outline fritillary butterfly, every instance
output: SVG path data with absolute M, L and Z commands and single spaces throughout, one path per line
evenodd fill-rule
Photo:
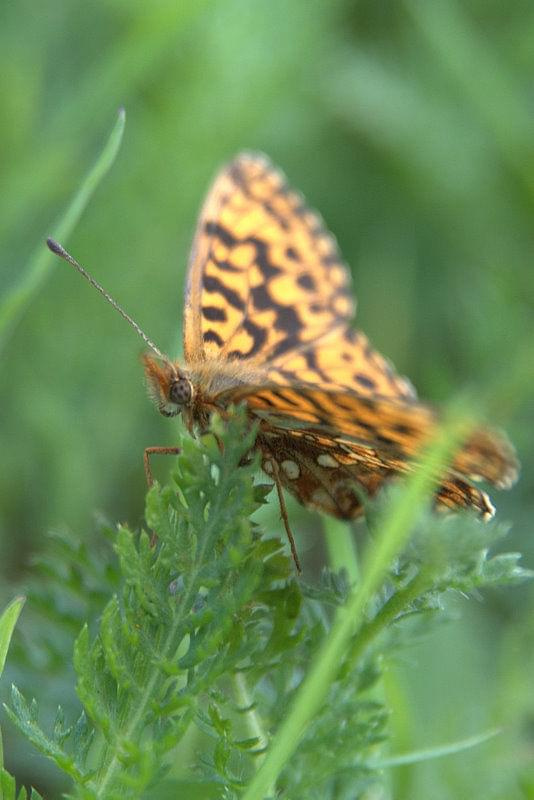
M 289 533 L 281 487 L 290 491 L 301 504 L 347 520 L 362 514 L 362 495 L 373 496 L 390 479 L 410 471 L 414 457 L 431 437 L 437 423 L 436 412 L 418 401 L 414 388 L 370 344 L 364 333 L 349 327 L 355 313 L 348 271 L 333 238 L 320 218 L 288 184 L 283 174 L 262 154 L 241 153 L 218 174 L 208 194 L 199 219 L 190 258 L 184 320 L 184 366 L 167 358 L 142 334 L 154 353 L 143 357 L 149 389 L 161 413 L 169 417 L 181 413 L 190 430 L 207 428 L 211 413 L 241 401 L 259 426 L 256 444 L 264 471 L 275 481 Z M 512 485 L 519 469 L 512 447 L 502 433 L 479 428 L 457 454 L 447 475 L 436 488 L 436 504 L 451 509 L 472 508 L 487 520 L 495 511 L 487 495 L 472 483 L 483 479 L 502 489 Z

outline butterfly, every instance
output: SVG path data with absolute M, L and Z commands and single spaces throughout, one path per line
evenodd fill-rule
M 435 432 L 439 417 L 431 407 L 419 402 L 411 382 L 397 374 L 391 364 L 373 348 L 364 333 L 351 327 L 355 312 L 349 273 L 334 238 L 318 213 L 307 206 L 301 194 L 290 187 L 283 173 L 262 154 L 243 152 L 220 171 L 209 190 L 197 224 L 189 262 L 184 315 L 184 364 L 166 358 L 121 309 L 122 313 L 141 334 L 153 352 L 143 357 L 148 389 L 162 415 L 171 417 L 181 413 L 189 430 L 207 430 L 212 412 L 224 413 L 233 404 L 243 403 L 252 422 L 258 423 L 255 448 L 261 455 L 261 467 L 276 485 L 284 521 L 298 566 L 282 490 L 288 490 L 301 504 L 348 521 L 364 513 L 364 497 L 373 497 L 386 483 L 413 470 L 414 459 Z M 485 520 L 495 512 L 487 494 L 473 484 L 483 479 L 500 488 L 509 488 L 518 476 L 518 461 L 505 435 L 482 427 L 471 434 L 436 487 L 436 506 L 448 509 L 472 508 Z M 144 462 L 150 476 L 149 454 L 175 448 L 147 448 Z

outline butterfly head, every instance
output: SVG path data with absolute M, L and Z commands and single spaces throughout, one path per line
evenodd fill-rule
M 166 360 L 160 362 L 150 355 L 144 354 L 143 359 L 149 394 L 155 402 L 160 412 L 165 416 L 170 417 L 175 416 L 192 405 L 194 393 L 192 383 L 184 372 L 173 362 Z

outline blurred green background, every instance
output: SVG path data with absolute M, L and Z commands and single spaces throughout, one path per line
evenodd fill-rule
M 44 241 L 97 157 L 123 105 L 128 115 L 120 155 L 66 244 L 164 350 L 179 354 L 185 265 L 198 209 L 213 174 L 223 162 L 243 148 L 265 150 L 324 216 L 353 271 L 359 325 L 430 402 L 441 403 L 465 389 L 489 402 L 497 424 L 507 427 L 523 463 L 522 481 L 509 493 L 494 496 L 500 518 L 514 523 L 505 548 L 523 551 L 527 566 L 534 563 L 530 521 L 533 510 L 534 438 L 532 416 L 534 289 L 533 272 L 534 136 L 532 78 L 534 70 L 534 5 L 521 0 L 405 1 L 216 2 L 104 0 L 96 2 L 3 2 L 0 11 L 1 292 L 4 299 L 27 274 L 29 259 Z M 50 272 L 1 343 L 0 418 L 0 554 L 3 602 L 26 571 L 48 528 L 65 527 L 96 536 L 95 513 L 141 525 L 145 487 L 141 452 L 146 445 L 174 443 L 177 422 L 162 419 L 147 400 L 138 357 L 143 348 L 132 330 L 64 264 L 50 257 Z M 393 750 L 413 749 L 465 737 L 495 725 L 503 728 L 499 737 L 467 754 L 394 771 L 392 789 L 394 798 L 534 798 L 533 590 L 527 586 L 469 601 L 455 599 L 458 617 L 388 666 L 387 688 L 392 706 Z M 292 506 L 300 542 L 310 567 L 324 560 L 318 519 Z M 37 763 L 23 753 L 11 752 L 12 764 L 39 784 Z M 263 518 L 274 530 L 278 524 L 275 506 Z

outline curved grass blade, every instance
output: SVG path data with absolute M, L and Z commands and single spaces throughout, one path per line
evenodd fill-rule
M 65 241 L 73 230 L 98 186 L 110 169 L 114 162 L 119 150 L 125 126 L 125 110 L 120 109 L 114 126 L 102 151 L 68 206 L 52 229 L 52 236 L 60 241 Z M 29 304 L 52 269 L 54 260 L 46 245 L 44 240 L 38 244 L 20 280 L 4 297 L 0 303 L 0 349 L 5 342 L 24 310 Z

